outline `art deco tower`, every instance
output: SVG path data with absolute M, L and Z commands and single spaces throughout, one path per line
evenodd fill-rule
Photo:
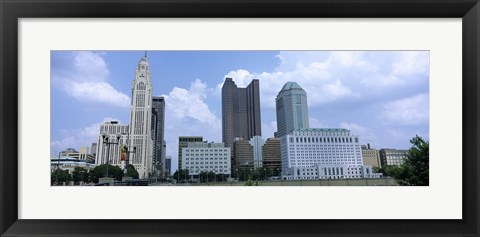
M 152 158 L 153 144 L 151 132 L 152 106 L 152 85 L 149 64 L 146 57 L 142 57 L 136 69 L 134 79 L 132 85 L 132 94 L 130 120 L 129 133 L 129 147 L 131 148 L 136 147 L 136 154 L 130 154 L 129 163 L 135 167 L 139 174 L 140 178 L 149 178 L 152 173 Z
M 226 147 L 232 147 L 235 138 L 238 137 L 247 140 L 255 136 L 261 136 L 261 124 L 260 105 L 259 84 L 259 80 L 255 79 L 245 88 L 238 88 L 232 78 L 226 78 L 222 88 L 222 140 Z
M 309 128 L 309 121 L 307 103 L 307 96 L 305 91 L 295 82 L 287 82 L 282 88 L 278 94 L 276 98 L 276 108 L 277 130 L 277 136 L 281 137 L 287 134 L 294 129 Z

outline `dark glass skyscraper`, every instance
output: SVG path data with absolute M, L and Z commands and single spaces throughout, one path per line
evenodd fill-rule
M 243 138 L 247 140 L 254 136 L 261 136 L 261 124 L 260 105 L 259 80 L 255 79 L 245 88 L 238 88 L 231 78 L 226 78 L 222 88 L 222 140 L 226 147 L 232 147 L 235 138 L 238 137 Z
M 153 153 L 154 175 L 159 176 L 163 176 L 165 173 L 165 155 L 164 132 L 165 110 L 165 101 L 163 97 L 152 96 L 152 131 L 153 149 Z

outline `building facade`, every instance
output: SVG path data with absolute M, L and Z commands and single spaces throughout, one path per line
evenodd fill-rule
M 276 98 L 276 111 L 277 131 L 276 136 L 281 137 L 285 135 L 294 129 L 302 129 L 309 128 L 309 122 L 307 102 L 307 95 L 305 91 L 295 82 L 287 82 L 282 88 L 278 94 Z
M 201 136 L 181 136 L 179 137 L 178 150 L 178 169 L 181 169 L 182 166 L 183 168 L 182 149 L 187 147 L 188 145 L 188 143 L 197 142 L 203 142 L 203 137 Z
M 376 149 L 372 149 L 370 148 L 370 144 L 365 145 L 367 146 L 362 146 L 362 156 L 364 165 L 369 165 L 373 167 L 380 168 L 381 168 L 380 150 Z
M 255 136 L 250 139 L 249 143 L 252 147 L 253 162 L 254 168 L 258 168 L 263 167 L 263 160 L 262 156 L 263 156 L 262 150 L 265 143 L 265 142 L 262 137 L 258 136 Z
M 153 151 L 153 158 L 152 156 L 154 170 L 153 171 L 153 175 L 159 177 L 163 177 L 165 172 L 165 149 L 166 147 L 164 139 L 164 132 L 165 110 L 165 102 L 164 97 L 152 96 L 152 129 Z
M 384 148 L 380 150 L 380 155 L 381 163 L 382 167 L 394 165 L 394 166 L 398 166 L 402 165 L 407 157 L 408 150 L 401 150 Z
M 108 159 L 108 164 L 118 166 L 124 169 L 125 161 L 121 161 L 121 147 L 127 144 L 128 133 L 129 129 L 129 125 L 118 124 L 118 121 L 108 121 L 100 126 L 100 134 L 98 138 L 97 144 L 97 148 L 95 160 L 95 165 L 107 164 Z M 108 141 L 104 140 L 107 136 Z M 115 144 L 108 144 L 110 143 L 117 143 Z
M 96 157 L 97 147 L 97 143 L 92 143 L 90 151 L 90 154 L 94 157 Z
M 223 143 L 215 143 L 195 142 L 193 143 L 188 143 L 187 147 L 182 148 L 182 153 L 184 161 L 182 164 L 182 169 L 188 169 L 190 175 L 198 175 L 202 172 L 213 172 L 217 174 L 231 175 L 231 152 L 230 148 L 225 147 Z
M 165 167 L 165 176 L 167 177 L 171 175 L 171 165 L 172 157 L 170 156 L 166 156 Z
M 136 147 L 136 152 L 132 159 L 130 159 L 129 164 L 133 165 L 139 174 L 140 179 L 144 179 L 149 178 L 153 172 L 153 142 L 151 132 L 152 124 L 152 85 L 150 68 L 146 56 L 142 57 L 135 71 L 134 79 L 132 83 L 132 95 L 129 132 L 129 141 L 128 145 L 129 149 Z
M 232 147 L 235 138 L 238 137 L 243 138 L 247 140 L 255 136 L 261 136 L 261 124 L 260 103 L 259 80 L 255 79 L 245 88 L 238 88 L 232 78 L 226 78 L 222 88 L 222 141 L 226 147 Z
M 242 167 L 253 167 L 254 163 L 253 154 L 253 148 L 249 141 L 245 139 L 241 138 L 235 138 L 234 142 L 232 146 L 232 168 L 234 169 Z
M 270 168 L 273 172 L 273 176 L 278 176 L 280 175 L 281 167 L 281 143 L 280 138 L 268 138 L 263 146 L 262 151 L 262 157 L 263 167 L 265 167 Z
M 67 158 L 71 158 L 85 161 L 91 163 L 95 163 L 95 157 L 89 153 L 89 151 L 88 147 L 80 147 L 78 151 L 72 148 L 67 148 L 66 150 L 62 151 L 61 151 L 59 155 Z
M 52 157 L 51 160 L 51 172 L 54 172 L 57 168 L 61 170 L 65 170 L 69 172 L 68 173 L 72 174 L 75 168 L 84 168 L 88 170 L 92 169 L 96 167 L 96 164 L 90 163 L 85 160 L 82 160 L 77 158 L 65 156 L 61 156 L 60 158 L 58 157 Z
M 343 129 L 326 129 L 309 128 L 305 129 L 296 129 L 281 138 L 282 179 L 343 179 L 366 178 L 378 178 L 382 175 L 373 173 L 370 166 L 364 166 L 362 158 L 362 154 L 358 136 L 351 134 L 349 130 Z

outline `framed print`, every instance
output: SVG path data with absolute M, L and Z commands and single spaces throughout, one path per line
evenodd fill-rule
M 1 111 L 0 115 L 1 147 L 1 236 L 99 235 L 164 236 L 176 235 L 329 236 L 422 236 L 433 235 L 456 236 L 479 236 L 478 119 L 479 1 L 321 1 L 162 1 L 1 1 Z M 399 152 L 394 142 L 384 142 L 408 136 L 407 141 L 417 135 L 427 138 L 426 171 L 410 179 L 402 178 L 411 167 L 408 158 L 380 158 L 380 154 Z M 268 138 L 277 137 L 285 152 L 271 168 L 264 162 L 274 151 L 256 153 L 255 144 L 265 150 L 267 139 L 257 138 L 241 143 L 247 135 L 232 135 L 226 140 L 229 121 L 233 130 L 259 123 Z M 245 103 L 266 105 L 257 116 L 254 108 L 244 117 L 234 106 L 228 107 L 226 82 L 245 94 Z M 385 149 L 367 165 L 364 150 L 375 150 L 359 144 L 375 142 Z M 166 156 L 172 155 L 177 173 L 165 176 Z M 250 159 L 237 154 L 241 144 L 254 147 Z M 295 117 L 295 129 L 283 129 L 281 117 Z M 312 157 L 313 146 L 335 155 Z M 158 125 L 162 103 L 165 107 L 165 128 Z M 165 145 L 166 152 L 151 147 L 155 138 Z M 288 105 L 288 98 L 292 98 L 293 112 L 279 115 Z M 97 148 L 75 149 L 79 141 Z M 176 135 L 153 136 L 164 130 Z M 259 82 L 261 102 L 255 102 Z M 422 146 L 424 140 L 412 139 L 412 143 Z M 295 97 L 289 94 L 291 90 L 300 91 Z M 241 96 L 233 97 L 230 101 L 241 101 Z M 235 116 L 228 120 L 228 108 Z M 410 158 L 413 150 L 404 152 Z

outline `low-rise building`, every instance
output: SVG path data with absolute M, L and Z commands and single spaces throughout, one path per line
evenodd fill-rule
M 370 144 L 365 145 L 362 145 L 362 156 L 364 165 L 369 165 L 373 167 L 380 168 L 381 168 L 380 150 L 376 149 L 372 149 L 370 148 Z
M 233 164 L 233 169 L 239 168 L 242 167 L 253 167 L 254 164 L 253 149 L 249 141 L 242 138 L 235 138 L 232 147 L 233 148 L 232 153 L 232 159 L 231 163 Z
M 183 160 L 181 169 L 187 169 L 190 175 L 198 175 L 202 172 L 213 172 L 217 174 L 231 175 L 231 152 L 230 148 L 224 146 L 224 143 L 212 143 L 198 142 L 188 143 L 187 148 L 182 148 L 182 152 Z
M 402 165 L 407 157 L 408 150 L 401 150 L 384 148 L 380 150 L 380 154 L 381 162 L 382 167 L 394 165 L 392 166 L 398 166 Z
M 282 179 L 344 179 L 367 178 L 378 178 L 382 175 L 373 173 L 370 166 L 363 164 L 361 148 L 358 136 L 354 135 L 347 129 L 338 129 L 305 128 L 301 129 L 295 129 L 281 138 Z
M 51 160 L 51 172 L 54 172 L 57 168 L 61 170 L 65 170 L 69 172 L 71 174 L 76 167 L 84 168 L 88 170 L 95 168 L 97 166 L 93 163 L 90 163 L 85 160 L 83 160 L 76 158 L 65 156 L 61 156 L 59 157 L 52 157 Z
M 281 143 L 280 138 L 268 138 L 264 145 L 263 146 L 262 150 L 263 166 L 264 167 L 270 168 L 273 172 L 273 176 L 278 176 L 280 175 L 281 167 Z

